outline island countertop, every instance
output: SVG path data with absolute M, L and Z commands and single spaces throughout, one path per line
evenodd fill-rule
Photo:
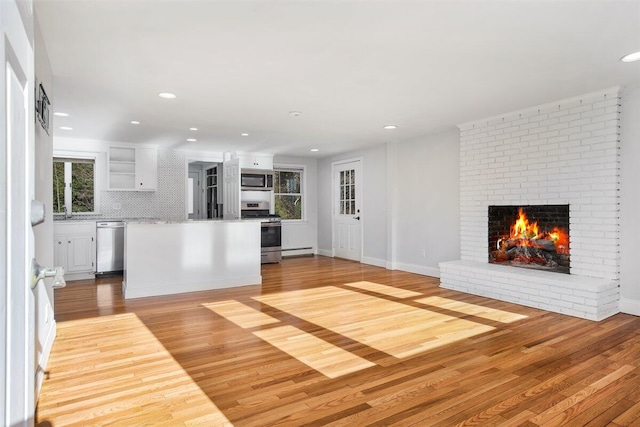
M 126 299 L 158 295 L 163 295 L 249 285 L 257 285 L 262 283 L 260 264 L 261 257 L 260 242 L 260 220 L 203 220 L 169 221 L 140 220 L 127 222 L 125 240 L 125 244 L 123 292 Z

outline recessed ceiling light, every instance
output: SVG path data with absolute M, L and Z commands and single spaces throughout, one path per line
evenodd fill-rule
M 299 117 L 302 113 L 299 111 L 290 111 L 289 114 L 290 115 L 294 117 Z
M 192 127 L 188 129 L 191 131 L 196 131 L 199 129 L 195 127 Z
M 245 137 L 250 135 L 247 133 L 243 133 L 242 132 L 241 136 Z
M 189 138 L 185 141 L 190 142 L 195 142 L 198 140 L 194 138 Z
M 397 129 L 397 125 L 385 125 L 383 128 L 387 130 L 390 130 Z
M 141 122 L 137 121 L 134 120 L 129 122 L 134 125 L 139 125 L 140 123 Z
M 63 117 L 68 117 L 69 115 L 68 113 L 60 112 L 54 112 L 54 116 Z
M 621 58 L 620 61 L 625 62 L 631 62 L 640 60 L 640 51 L 632 53 L 631 53 Z
M 176 95 L 172 93 L 168 93 L 164 92 L 163 93 L 159 93 L 158 96 L 162 98 L 169 99 L 175 99 L 176 97 Z
M 312 152 L 317 152 L 321 151 L 317 148 L 313 148 L 309 150 Z
M 73 128 L 72 127 L 62 126 L 60 127 L 59 128 L 59 129 L 64 130 L 73 130 Z

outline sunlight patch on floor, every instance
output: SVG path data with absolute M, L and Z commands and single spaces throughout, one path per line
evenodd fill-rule
M 501 310 L 486 307 L 441 297 L 433 296 L 415 300 L 416 302 L 457 312 L 503 323 L 510 323 L 527 318 L 528 316 Z
M 57 427 L 71 424 L 78 425 L 152 425 L 156 424 L 173 425 L 200 424 L 210 426 L 232 427 L 233 425 L 200 388 L 153 334 L 135 314 L 130 313 L 62 322 L 57 323 L 57 335 L 47 368 L 48 375 L 42 386 L 38 408 L 39 423 L 48 421 Z M 47 405 L 48 401 L 57 403 Z
M 319 287 L 252 297 L 256 300 L 383 352 L 398 358 L 407 357 L 495 329 L 490 326 L 422 309 L 353 291 L 332 286 Z
M 330 378 L 334 378 L 374 366 L 375 364 L 365 359 L 292 326 L 281 326 L 273 328 L 254 332 L 255 335 L 301 362 Z
M 235 300 L 228 300 L 219 302 L 203 304 L 203 306 L 211 310 L 242 328 L 250 328 L 267 325 L 280 322 L 279 320 L 272 317 L 253 308 Z
M 381 294 L 398 298 L 410 298 L 422 296 L 423 294 L 416 292 L 400 288 L 397 288 L 392 286 L 384 285 L 366 281 L 362 281 L 360 282 L 346 283 L 343 285 L 356 288 Z

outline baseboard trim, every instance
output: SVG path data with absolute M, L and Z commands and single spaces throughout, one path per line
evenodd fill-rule
M 619 308 L 620 312 L 637 316 L 640 316 L 640 300 L 636 300 L 625 298 L 620 298 L 619 304 Z
M 318 249 L 318 255 L 329 257 L 333 257 L 333 251 L 331 250 L 322 249 Z
M 233 277 L 222 279 L 213 279 L 209 281 L 184 283 L 179 286 L 168 284 L 158 285 L 154 283 L 141 283 L 134 287 L 130 287 L 123 281 L 124 300 L 139 298 L 194 292 L 231 288 L 246 286 L 254 286 L 262 284 L 262 275 L 256 276 L 249 276 Z
M 430 267 L 411 264 L 401 263 L 394 263 L 393 265 L 394 269 L 422 275 L 427 276 L 439 278 L 440 276 L 440 269 L 436 267 Z
M 43 345 L 41 356 L 36 369 L 35 388 L 35 393 L 36 399 L 39 397 L 42 384 L 44 379 L 44 375 L 47 367 L 50 354 L 52 348 L 54 343 L 57 331 L 56 322 L 55 320 L 52 320 L 51 325 L 47 334 L 45 341 Z
M 89 273 L 86 272 L 82 273 L 69 273 L 65 272 L 64 277 L 65 281 L 86 280 L 88 280 L 95 279 L 96 275 L 96 274 L 91 272 Z
M 361 263 L 375 266 L 379 267 L 386 268 L 387 263 L 386 260 L 379 259 L 371 257 L 362 257 L 361 262 Z

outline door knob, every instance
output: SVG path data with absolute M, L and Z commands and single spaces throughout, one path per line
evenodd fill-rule
M 31 264 L 31 269 L 30 286 L 33 290 L 37 285 L 38 282 L 46 277 L 54 277 L 52 285 L 53 289 L 58 288 L 65 287 L 66 283 L 63 276 L 64 274 L 64 269 L 61 267 L 52 268 L 42 267 L 33 257 Z
M 358 217 L 354 217 L 353 219 L 360 220 L 360 216 L 356 216 Z

